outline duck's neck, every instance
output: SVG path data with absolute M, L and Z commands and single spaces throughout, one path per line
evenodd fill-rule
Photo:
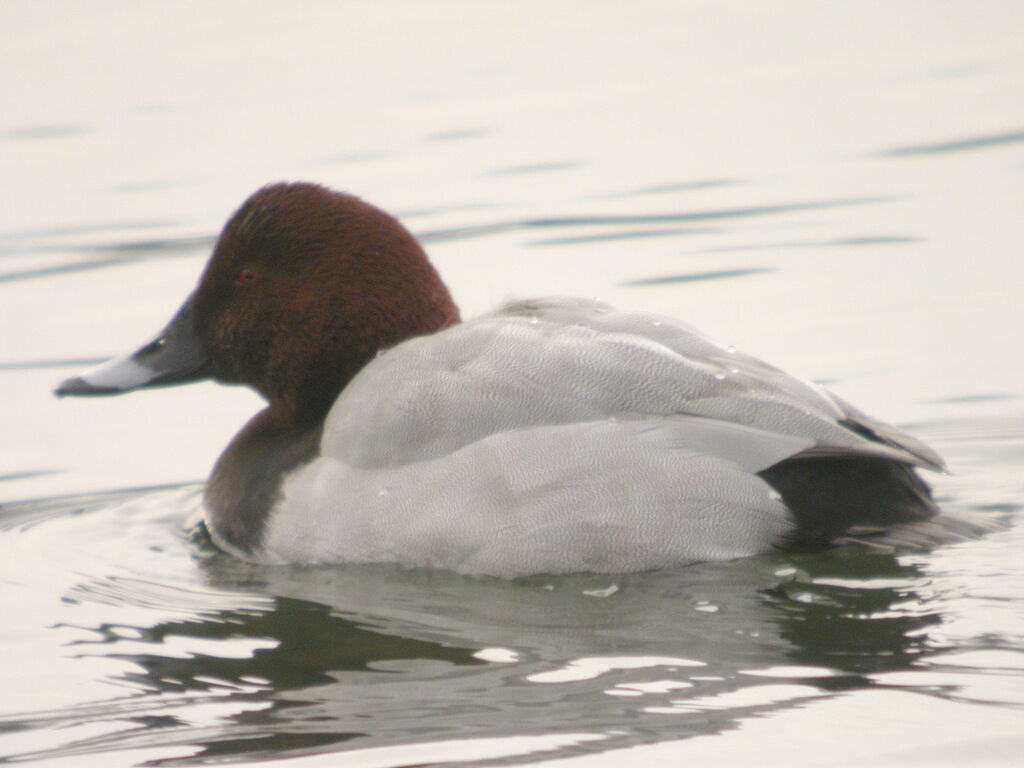
M 231 442 L 217 461 L 205 491 L 205 503 L 212 536 L 244 555 L 254 553 L 260 546 L 267 521 L 278 494 L 283 477 L 291 470 L 308 462 L 318 455 L 323 419 L 298 423 L 281 415 L 277 408 L 268 407 L 253 418 Z

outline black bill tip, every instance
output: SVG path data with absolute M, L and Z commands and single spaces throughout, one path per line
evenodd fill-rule
M 107 386 L 99 386 L 92 384 L 82 377 L 78 376 L 64 380 L 54 389 L 54 393 L 57 397 L 72 396 L 81 396 L 104 395 L 114 394 L 120 391 L 119 389 Z

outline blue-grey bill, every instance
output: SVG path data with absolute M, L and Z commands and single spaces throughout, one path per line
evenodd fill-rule
M 55 390 L 56 395 L 88 396 L 117 394 L 142 388 L 178 384 L 208 378 L 209 360 L 204 346 L 194 331 L 192 324 L 190 296 L 168 324 L 156 337 L 138 350 L 128 355 L 114 359 L 80 375 L 63 381 Z

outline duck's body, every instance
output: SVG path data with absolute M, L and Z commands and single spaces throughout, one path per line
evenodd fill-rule
M 509 577 L 533 573 L 634 571 L 756 554 L 793 541 L 825 542 L 858 529 L 929 519 L 938 511 L 913 467 L 941 468 L 941 459 L 918 441 L 864 415 L 826 392 L 748 356 L 720 347 L 691 327 L 665 317 L 618 311 L 596 301 L 560 298 L 515 303 L 491 315 L 464 323 L 416 242 L 391 218 L 357 200 L 310 185 L 277 185 L 257 192 L 228 224 L 198 289 L 163 337 L 192 332 L 190 343 L 203 353 L 168 372 L 165 344 L 63 385 L 64 394 L 92 394 L 195 378 L 202 374 L 251 383 L 271 402 L 224 451 L 207 487 L 208 523 L 217 544 L 242 558 L 269 563 L 389 562 Z M 306 227 L 301 217 L 311 211 L 319 215 Z
M 390 562 L 504 576 L 541 572 L 626 572 L 755 554 L 806 535 L 776 489 L 757 474 L 788 460 L 854 456 L 881 467 L 891 462 L 931 464 L 932 458 L 867 440 L 839 423 L 853 416 L 825 393 L 748 357 L 718 347 L 691 328 L 663 317 L 617 311 L 599 303 L 568 298 L 514 304 L 495 314 L 404 343 L 371 361 L 342 392 L 326 419 L 318 456 L 286 477 L 258 553 L 238 552 L 274 562 Z M 907 509 L 903 519 L 928 516 L 932 510 L 927 503 Z

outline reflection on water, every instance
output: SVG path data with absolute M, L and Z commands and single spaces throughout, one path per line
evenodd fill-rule
M 33 543 L 105 539 L 102 549 L 76 553 L 68 567 L 89 577 L 70 582 L 59 596 L 68 619 L 54 623 L 65 660 L 103 660 L 107 673 L 92 684 L 71 674 L 68 683 L 92 685 L 87 703 L 5 716 L 1 725 L 9 734 L 39 732 L 18 759 L 147 749 L 163 764 L 189 764 L 367 748 L 412 741 L 575 733 L 603 734 L 602 749 L 662 739 L 661 718 L 672 716 L 673 738 L 728 731 L 753 714 L 765 715 L 832 694 L 890 685 L 956 697 L 958 685 L 936 690 L 932 677 L 895 679 L 942 655 L 929 633 L 943 621 L 945 596 L 919 565 L 902 557 L 850 548 L 698 566 L 677 571 L 623 576 L 531 577 L 512 582 L 382 566 L 275 568 L 246 565 L 215 551 L 199 529 L 186 537 L 179 514 L 195 506 L 197 490 L 191 487 L 5 506 L 0 531 L 31 557 Z M 128 547 L 161 553 L 159 557 L 124 557 Z M 99 735 L 80 735 L 90 723 L 104 724 Z
M 255 610 L 223 610 L 191 619 L 161 622 L 151 626 L 103 625 L 90 629 L 96 638 L 74 642 L 73 649 L 79 656 L 101 655 L 130 665 L 119 682 L 141 693 L 147 705 L 135 700 L 144 714 L 130 717 L 117 735 L 77 743 L 60 753 L 130 748 L 140 738 L 150 744 L 181 744 L 196 748 L 189 762 L 203 762 L 238 754 L 248 758 L 308 751 L 357 738 L 367 738 L 366 725 L 356 716 L 347 719 L 325 716 L 317 700 L 303 700 L 308 692 L 334 685 L 366 685 L 369 677 L 387 677 L 408 672 L 401 663 L 437 662 L 432 674 L 447 672 L 449 665 L 480 665 L 470 650 L 375 632 L 332 613 L 330 606 L 289 598 L 276 598 L 271 606 Z M 197 701 L 217 700 L 221 711 L 220 722 L 233 725 L 228 733 L 196 733 L 191 715 L 176 716 L 176 709 L 192 710 Z M 82 715 L 75 713 L 69 720 L 80 724 Z

